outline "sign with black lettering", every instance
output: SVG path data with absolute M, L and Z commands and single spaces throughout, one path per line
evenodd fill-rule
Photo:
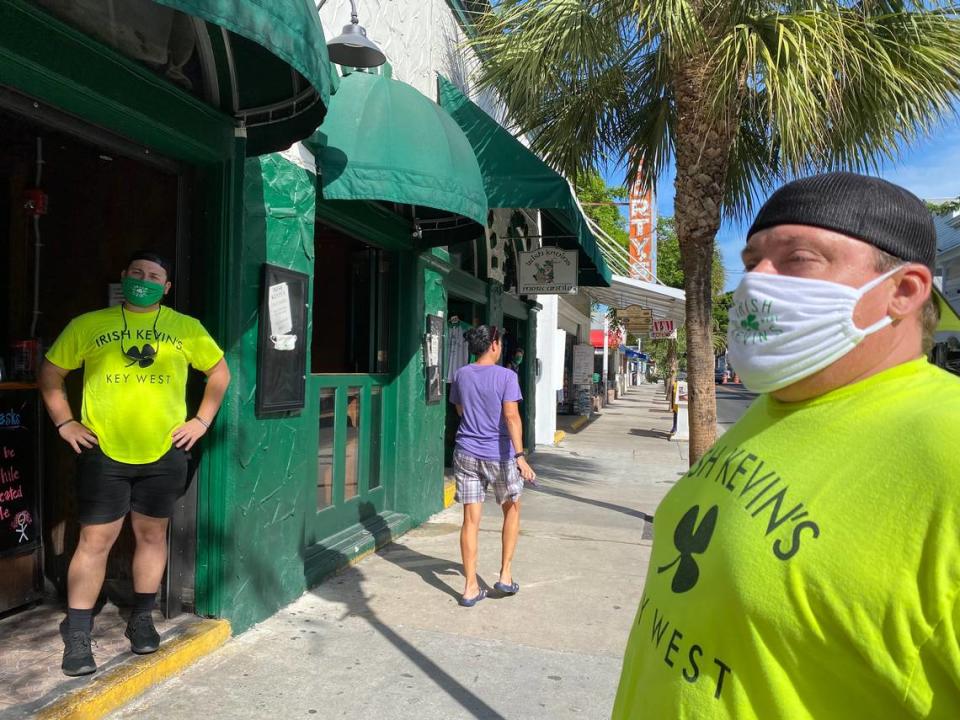
M 573 294 L 577 293 L 579 250 L 565 250 L 555 247 L 542 247 L 536 250 L 518 253 L 518 294 Z
M 38 499 L 40 494 L 37 454 L 38 423 L 37 392 L 33 390 L 0 390 L 0 556 L 16 554 L 37 548 L 41 537 Z

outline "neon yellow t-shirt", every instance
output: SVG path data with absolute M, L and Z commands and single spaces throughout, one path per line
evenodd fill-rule
M 960 384 L 960 380 L 920 359 L 809 401 L 787 405 L 764 395 L 672 489 L 656 511 L 652 553 L 643 594 L 628 643 L 613 718 L 688 719 L 837 720 L 896 718 L 960 718 Z
M 103 453 L 118 462 L 137 464 L 153 463 L 172 447 L 172 432 L 186 420 L 185 392 L 189 365 L 206 372 L 223 357 L 223 353 L 198 320 L 163 306 L 156 312 L 121 312 L 120 305 L 80 315 L 70 322 L 45 355 L 48 361 L 66 370 L 84 367 L 82 422 L 96 434 Z M 142 354 L 144 344 L 156 349 L 155 357 L 136 361 L 122 351 Z

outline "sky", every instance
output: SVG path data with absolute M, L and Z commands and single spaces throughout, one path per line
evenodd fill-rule
M 903 186 L 925 200 L 960 197 L 960 120 L 952 118 L 940 127 L 935 129 L 929 137 L 910 146 L 902 148 L 898 162 L 886 162 L 877 174 L 887 180 Z M 735 289 L 742 275 L 742 266 L 739 255 L 745 240 L 744 236 L 750 222 L 739 223 L 724 221 L 717 237 L 725 272 L 727 290 Z M 673 191 L 674 171 L 672 167 L 658 180 L 657 206 L 659 215 L 673 215 Z M 621 185 L 625 182 L 623 170 L 612 166 L 604 169 L 602 173 L 609 185 Z

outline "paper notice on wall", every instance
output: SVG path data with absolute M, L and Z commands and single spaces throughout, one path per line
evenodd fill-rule
M 124 301 L 124 296 L 121 283 L 110 283 L 108 286 L 108 306 L 113 307 L 122 304 Z
M 589 344 L 579 344 L 574 346 L 573 351 L 573 374 L 572 381 L 574 385 L 591 384 L 594 371 L 594 362 L 595 352 L 593 346 Z
M 296 349 L 297 336 L 292 334 L 271 336 L 270 340 L 273 344 L 275 349 L 279 351 L 292 351 Z
M 271 332 L 271 336 L 279 336 L 288 334 L 293 327 L 292 322 L 292 314 L 288 286 L 285 282 L 270 286 L 268 305 Z
M 440 362 L 440 339 L 437 335 L 429 334 L 427 336 L 427 365 L 431 367 L 439 366 Z

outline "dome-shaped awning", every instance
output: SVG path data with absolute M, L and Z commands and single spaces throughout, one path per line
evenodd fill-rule
M 323 30 L 313 0 L 83 0 L 33 0 L 44 13 L 130 58 L 202 101 L 233 117 L 246 138 L 249 156 L 282 149 L 309 135 L 323 119 L 338 79 L 329 60 Z M 19 26 L 38 17 L 38 9 L 16 5 L 4 9 L 0 46 L 20 39 Z M 42 57 L 57 50 L 57 44 L 27 49 L 27 54 Z
M 355 72 L 342 78 L 324 123 L 305 144 L 315 154 L 324 200 L 375 200 L 422 206 L 463 216 L 486 225 L 488 207 L 482 175 L 472 146 L 456 122 L 438 105 L 411 86 L 384 75 Z

